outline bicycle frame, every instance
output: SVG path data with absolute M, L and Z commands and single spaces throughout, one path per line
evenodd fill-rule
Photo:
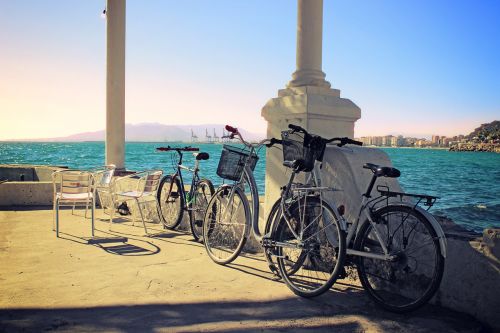
M 253 155 L 255 154 L 256 148 L 260 147 L 270 140 L 266 139 L 254 144 L 250 143 L 244 140 L 238 131 L 234 134 L 237 135 L 239 139 L 250 151 L 245 161 L 244 168 L 239 180 L 234 182 L 231 188 L 231 191 L 228 199 L 228 203 L 232 203 L 237 186 L 244 186 L 247 179 L 250 189 L 250 193 L 252 200 L 252 205 L 250 215 L 251 215 L 250 222 L 245 221 L 246 224 L 250 223 L 250 228 L 246 228 L 245 238 L 246 237 L 250 236 L 250 232 L 252 232 L 257 241 L 261 243 L 263 236 L 259 229 L 259 213 L 260 209 L 259 204 L 259 196 L 257 186 L 253 172 L 250 167 L 250 162 Z M 223 221 L 226 217 L 227 211 L 226 210 L 222 216 Z
M 350 255 L 361 256 L 377 259 L 386 260 L 394 260 L 397 256 L 389 254 L 387 247 L 385 245 L 373 219 L 370 209 L 368 209 L 370 203 L 379 198 L 370 200 L 364 196 L 363 197 L 358 217 L 355 222 L 348 227 L 346 219 L 338 211 L 338 207 L 332 199 L 327 202 L 331 207 L 336 218 L 340 223 L 342 229 L 347 232 L 346 243 L 350 245 L 350 242 L 355 236 L 360 221 L 363 214 L 374 229 L 374 232 L 384 254 L 374 254 L 369 252 L 359 251 L 348 247 L 346 253 Z M 316 162 L 314 167 L 307 177 L 304 187 L 295 187 L 293 191 L 303 192 L 303 196 L 307 201 L 307 194 L 313 192 L 318 192 L 321 203 L 323 199 L 322 191 L 334 191 L 334 188 L 322 186 L 322 179 L 319 165 L 322 163 Z M 300 230 L 300 234 L 297 234 L 292 227 L 290 219 L 286 212 L 285 201 L 289 196 L 296 172 L 293 170 L 287 185 L 282 194 L 281 201 L 280 215 L 284 217 L 290 231 L 296 239 L 301 239 L 305 229 Z M 327 237 L 332 244 L 336 243 L 332 235 L 328 233 L 329 221 L 325 221 L 326 223 L 323 229 Z M 284 243 L 276 243 L 275 246 L 292 247 L 292 245 Z M 308 186 L 309 183 L 313 186 Z
M 335 216 L 341 223 L 341 225 L 347 233 L 346 240 L 348 247 L 346 253 L 350 255 L 366 257 L 370 258 L 390 261 L 396 259 L 397 256 L 390 254 L 382 239 L 381 235 L 374 220 L 375 218 L 370 207 L 379 202 L 382 197 L 383 201 L 386 197 L 382 195 L 372 199 L 363 194 L 362 200 L 357 218 L 354 223 L 348 224 L 345 218 L 338 212 L 338 208 L 333 200 L 329 200 L 328 203 L 332 208 Z M 368 252 L 355 250 L 349 247 L 356 236 L 358 228 L 363 217 L 370 223 L 374 231 L 375 236 L 382 249 L 384 254 L 375 254 Z M 439 237 L 440 249 L 443 256 L 446 257 L 446 238 L 444 232 L 439 224 L 431 214 L 419 206 L 417 201 L 417 204 L 401 203 L 400 204 L 408 206 L 422 214 L 429 221 Z M 317 162 L 308 178 L 309 183 L 312 180 L 317 186 L 310 189 L 321 190 L 325 189 L 336 190 L 333 188 L 321 187 L 321 181 L 322 181 L 320 169 Z M 326 233 L 328 238 L 328 231 Z
M 249 145 L 250 149 L 250 153 L 245 161 L 245 165 L 242 173 L 239 180 L 234 182 L 231 188 L 231 191 L 229 195 L 228 202 L 232 203 L 236 191 L 236 187 L 241 186 L 245 184 L 247 179 L 250 188 L 252 200 L 251 221 L 250 220 L 251 228 L 246 229 L 245 237 L 249 236 L 252 231 L 256 239 L 260 242 L 263 236 L 260 232 L 258 225 L 259 207 L 259 196 L 255 179 L 253 175 L 253 172 L 249 166 L 252 155 L 255 153 L 255 148 L 253 145 Z M 222 217 L 224 221 L 226 217 L 227 211 L 225 211 Z M 246 220 L 245 223 L 249 223 Z
M 182 165 L 183 154 L 178 151 L 179 159 L 176 171 L 172 176 L 173 180 L 172 185 L 174 184 L 176 178 L 178 177 L 180 182 L 181 188 L 179 189 L 184 200 L 184 204 L 183 211 L 189 211 L 189 205 L 194 197 L 194 193 L 196 186 L 200 179 L 198 174 L 199 168 L 199 160 L 195 160 L 195 164 L 194 168 L 190 168 L 186 166 Z M 186 193 L 184 180 L 182 174 L 182 170 L 190 171 L 193 175 L 189 192 Z M 169 197 L 172 189 L 170 187 L 169 192 Z

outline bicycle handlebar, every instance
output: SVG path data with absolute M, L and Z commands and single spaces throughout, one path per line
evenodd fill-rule
M 233 134 L 234 134 L 238 133 L 238 129 L 229 125 L 226 125 L 225 128 L 227 131 Z
M 282 144 L 283 142 L 282 140 L 274 138 L 271 138 L 269 143 L 267 144 L 266 145 L 267 148 L 269 148 L 273 146 L 275 144 Z
M 289 124 L 288 127 L 294 131 L 298 132 L 302 132 L 306 134 L 308 134 L 308 132 L 303 128 L 297 125 L 291 124 Z
M 327 139 L 320 137 L 321 139 L 325 141 L 325 143 L 329 143 L 334 141 L 338 141 L 340 142 L 336 145 L 340 147 L 341 147 L 347 144 L 351 144 L 361 146 L 363 145 L 363 143 L 346 137 L 339 137 L 328 139 Z M 311 135 L 305 129 L 300 126 L 292 124 L 289 124 L 288 127 L 294 132 L 301 132 L 305 134 L 306 135 Z
M 326 143 L 329 143 L 333 141 L 341 141 L 337 144 L 340 148 L 341 147 L 347 144 L 351 144 L 361 146 L 363 145 L 363 143 L 359 141 L 354 140 L 346 137 L 341 137 L 343 138 L 333 138 L 326 140 L 325 139 Z
M 172 147 L 169 146 L 165 147 L 160 147 L 156 148 L 156 150 L 161 151 L 178 151 L 176 152 L 185 151 L 199 151 L 199 148 L 192 147 L 188 146 L 184 147 Z

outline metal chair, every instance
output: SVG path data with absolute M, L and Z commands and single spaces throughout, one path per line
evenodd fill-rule
M 111 196 L 111 183 L 116 167 L 114 164 L 112 164 L 97 168 L 92 170 L 93 176 L 93 191 L 94 198 L 98 199 L 100 205 L 103 209 L 106 214 L 106 208 L 114 210 L 113 202 Z
M 160 210 L 157 199 L 157 191 L 163 172 L 160 170 L 151 170 L 136 173 L 123 177 L 113 179 L 111 186 L 112 190 L 111 192 L 113 207 L 119 202 L 132 200 L 136 202 L 146 235 L 148 235 L 148 233 L 144 218 L 144 214 L 142 206 L 148 203 L 154 202 L 156 211 L 161 222 Z M 114 212 L 114 208 L 110 212 L 109 229 L 113 222 Z
M 89 206 L 91 207 L 91 233 L 94 238 L 94 223 L 95 197 L 92 191 L 92 181 L 93 177 L 91 172 L 87 171 L 71 170 L 57 170 L 52 175 L 54 193 L 53 202 L 53 207 L 56 230 L 56 236 L 59 237 L 59 208 L 62 206 L 72 206 L 72 213 L 74 213 L 75 206 L 80 206 L 85 205 L 85 217 L 86 217 Z

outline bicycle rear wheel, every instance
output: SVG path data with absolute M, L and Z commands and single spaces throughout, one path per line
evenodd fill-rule
M 169 174 L 162 179 L 157 192 L 157 197 L 162 217 L 162 222 L 165 227 L 173 230 L 181 223 L 185 207 L 184 198 L 180 182 L 178 178 L 174 178 Z
M 362 257 L 358 257 L 358 274 L 364 288 L 373 300 L 387 310 L 399 313 L 413 311 L 428 302 L 438 289 L 442 278 L 444 267 L 444 258 L 440 251 L 439 240 L 434 229 L 428 220 L 421 214 L 410 207 L 395 205 L 391 205 L 382 208 L 375 213 L 376 219 L 375 227 L 367 221 L 360 228 L 354 245 L 357 250 L 378 254 L 383 254 L 380 244 L 375 235 L 374 227 L 376 228 L 389 252 L 397 256 L 396 260 L 391 261 Z
M 240 253 L 246 241 L 247 229 L 251 217 L 248 201 L 240 187 L 236 187 L 225 185 L 218 189 L 208 204 L 203 225 L 203 232 L 204 244 L 208 254 L 213 261 L 219 264 L 227 264 L 233 261 Z M 234 193 L 231 199 L 231 193 L 234 188 Z
M 289 225 L 283 216 L 280 220 L 272 237 L 277 243 L 277 262 L 282 277 L 289 288 L 296 294 L 303 297 L 312 297 L 320 295 L 329 289 L 337 279 L 343 266 L 346 251 L 345 240 L 345 234 L 331 207 L 325 202 L 316 197 L 305 197 L 292 204 L 287 212 L 291 217 Z M 295 237 L 292 232 L 292 228 L 299 237 Z
M 193 236 L 196 241 L 201 241 L 203 237 L 203 221 L 208 204 L 215 191 L 213 186 L 211 182 L 207 179 L 201 179 L 197 184 L 192 198 L 190 198 L 189 209 L 190 225 Z

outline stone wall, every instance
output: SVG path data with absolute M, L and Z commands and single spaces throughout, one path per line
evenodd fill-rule
M 55 170 L 59 170 L 65 167 L 49 166 L 25 165 L 0 165 L 0 206 L 48 206 L 52 205 L 53 199 L 53 188 L 51 175 Z

